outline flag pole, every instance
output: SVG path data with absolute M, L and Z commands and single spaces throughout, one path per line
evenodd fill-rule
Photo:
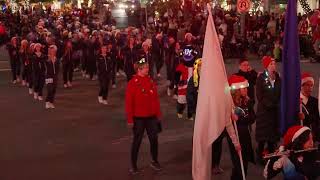
M 238 155 L 239 155 L 240 162 L 242 174 L 242 179 L 245 180 L 246 180 L 246 178 L 244 168 L 242 154 L 242 150 L 240 150 Z M 235 132 L 239 143 L 240 145 L 240 141 L 238 132 L 237 125 L 236 121 L 232 120 L 234 125 Z M 234 113 L 234 109 L 233 107 L 233 111 Z
M 302 108 L 303 104 L 302 106 L 302 99 L 300 99 L 300 113 L 303 113 Z M 303 126 L 303 121 L 304 120 L 300 119 L 300 125 Z
M 319 114 L 320 116 L 320 77 L 319 79 L 319 83 L 318 96 L 318 104 Z

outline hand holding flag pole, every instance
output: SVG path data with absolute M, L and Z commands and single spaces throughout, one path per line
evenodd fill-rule
M 300 125 L 303 126 L 303 119 L 304 119 L 303 117 L 302 119 L 300 115 L 303 114 L 302 109 L 302 105 L 303 107 L 302 102 L 302 98 L 300 98 L 300 103 L 299 110 L 300 108 L 299 114 L 300 121 Z
M 245 180 L 246 180 L 246 178 L 244 168 L 242 154 L 241 148 L 239 151 L 238 149 L 238 153 L 240 161 L 241 168 L 242 174 L 242 179 Z M 234 120 L 232 119 L 234 126 L 235 131 L 237 138 L 237 139 L 240 145 L 240 141 L 237 127 L 237 123 L 236 121 L 238 120 Z M 232 115 L 234 114 L 235 110 L 234 105 L 232 109 L 233 114 Z

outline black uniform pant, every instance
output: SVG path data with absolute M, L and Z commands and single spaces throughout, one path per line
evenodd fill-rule
M 13 80 L 17 80 L 17 76 L 20 76 L 20 67 L 21 65 L 19 59 L 11 59 L 10 61 L 12 76 Z
M 53 83 L 48 83 L 47 86 L 47 93 L 46 102 L 54 103 L 55 96 L 56 92 L 57 84 L 57 80 L 54 80 Z
M 153 57 L 153 62 L 154 62 L 156 66 L 156 70 L 157 74 L 159 74 L 163 65 L 164 61 L 162 57 L 163 56 L 156 55 L 154 56 Z
M 133 141 L 131 149 L 131 159 L 132 167 L 137 168 L 137 162 L 139 150 L 143 137 L 145 129 L 147 131 L 148 139 L 149 137 L 151 155 L 154 162 L 158 162 L 158 130 L 159 132 L 157 119 L 154 117 L 146 117 L 140 118 L 136 117 L 135 119 L 134 117 L 133 136 Z
M 151 61 L 150 59 L 148 63 L 149 65 L 149 74 L 152 79 L 154 79 L 154 62 L 151 58 Z
M 232 161 L 233 167 L 231 176 L 231 180 L 243 180 L 242 176 L 242 172 L 241 168 L 240 159 L 238 154 L 232 142 L 231 138 L 227 135 L 227 139 L 229 147 L 231 159 Z M 248 161 L 245 154 L 243 154 L 242 153 L 245 176 L 247 175 L 248 165 Z M 242 144 L 241 144 L 242 147 L 246 146 Z M 251 144 L 250 145 L 251 147 Z
M 114 60 L 113 66 L 112 69 L 112 78 L 111 76 L 112 85 L 115 85 L 116 83 L 116 75 L 117 63 L 116 65 L 117 61 L 118 60 Z
M 82 55 L 81 62 L 81 67 L 82 71 L 86 72 L 88 63 L 88 59 L 87 61 L 88 58 L 85 54 L 83 57 Z
M 100 96 L 104 99 L 102 100 L 107 100 L 109 89 L 110 79 L 110 75 L 106 75 L 104 76 L 100 76 L 99 79 L 99 83 L 100 87 L 99 96 Z
M 32 66 L 30 63 L 29 65 L 25 65 L 23 66 L 22 79 L 26 81 L 29 85 L 27 86 L 30 88 L 32 88 L 33 84 L 32 71 Z
M 23 64 L 22 73 L 22 80 L 28 81 L 27 80 L 27 66 Z
M 182 114 L 183 114 L 184 111 L 187 106 L 187 104 L 182 104 L 178 102 L 177 103 L 177 107 L 176 105 L 177 111 L 177 113 Z M 190 118 L 191 118 L 193 114 L 187 107 L 187 117 Z
M 73 73 L 74 69 L 73 68 L 73 63 L 71 62 L 65 62 L 63 65 L 63 77 L 64 83 L 65 85 L 68 81 L 71 82 L 72 82 L 73 77 Z
M 168 81 L 173 82 L 175 79 L 175 70 L 172 69 L 174 69 L 173 58 L 172 60 L 169 56 L 168 59 L 166 61 L 166 70 L 167 80 L 170 80 Z
M 224 130 L 218 138 L 213 142 L 212 147 L 212 163 L 213 167 L 218 167 L 220 164 L 221 157 L 222 151 L 222 145 L 223 139 L 226 135 L 226 130 Z
M 126 71 L 125 71 L 128 83 L 130 81 L 135 73 L 133 67 L 131 68 L 126 68 Z
M 213 167 L 217 167 L 221 164 L 220 163 L 222 152 L 222 145 L 223 139 L 226 135 L 229 148 L 231 158 L 233 165 L 232 173 L 231 176 L 231 180 L 242 180 L 242 172 L 240 163 L 240 159 L 238 155 L 237 151 L 236 151 L 231 139 L 228 134 L 226 130 L 224 130 L 221 134 L 214 142 L 212 146 L 212 161 Z M 243 162 L 245 174 L 247 174 L 248 165 L 248 161 L 243 155 Z
M 122 59 L 118 58 L 116 60 L 116 72 L 120 72 L 118 71 L 123 70 L 124 63 Z
M 91 80 L 96 73 L 97 73 L 97 69 L 96 64 L 94 58 L 95 57 L 91 57 L 91 59 L 88 59 L 88 60 L 87 64 L 88 62 L 87 71 L 86 70 L 87 74 L 89 74 Z
M 38 73 L 36 73 L 34 77 L 34 89 L 35 93 L 38 93 L 38 96 L 42 96 L 43 92 L 43 88 L 45 83 L 45 76 L 44 74 L 42 75 Z
M 267 145 L 267 149 L 269 152 L 267 153 L 273 153 L 275 151 L 276 147 L 276 143 L 268 141 L 259 141 L 258 144 L 257 155 L 258 153 L 259 158 L 262 158 L 262 156 L 264 149 L 266 143 Z

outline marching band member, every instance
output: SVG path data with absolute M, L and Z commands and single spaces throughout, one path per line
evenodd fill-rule
M 113 67 L 113 62 L 111 56 L 111 49 L 106 46 L 108 45 L 102 45 L 100 54 L 97 58 L 97 69 L 99 82 L 100 88 L 98 99 L 98 102 L 102 104 L 107 105 L 108 103 L 107 99 L 109 90 L 109 87 L 111 79 Z
M 42 95 L 44 84 L 45 84 L 46 66 L 45 61 L 46 63 L 46 57 L 43 53 L 42 50 L 42 46 L 40 43 L 36 43 L 34 46 L 33 62 L 34 76 L 34 99 L 42 101 L 43 99 L 43 93 Z
M 59 63 L 59 62 L 56 56 L 57 50 L 57 46 L 53 45 L 50 45 L 48 49 L 48 55 L 47 60 L 45 63 L 46 67 L 45 78 L 45 82 L 47 86 L 47 94 L 45 108 L 47 109 L 51 108 L 51 109 L 55 108 L 54 103 L 57 85 L 58 81 Z
M 137 73 L 133 77 L 128 83 L 126 93 L 126 100 L 125 98 L 126 106 L 127 122 L 129 127 L 133 127 L 133 141 L 131 151 L 131 167 L 130 171 L 133 175 L 139 172 L 137 164 L 138 154 L 142 139 L 143 139 L 144 131 L 146 130 L 150 141 L 152 160 L 150 165 L 153 169 L 158 171 L 162 169 L 158 161 L 158 134 L 161 130 L 160 125 L 160 103 L 156 85 L 155 83 L 149 75 L 149 66 L 145 59 L 141 59 L 141 60 L 135 63 L 135 68 Z

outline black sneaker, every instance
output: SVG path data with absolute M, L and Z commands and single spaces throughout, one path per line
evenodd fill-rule
M 157 162 L 154 161 L 150 163 L 150 167 L 154 169 L 156 171 L 161 171 L 162 169 L 161 165 Z
M 134 168 L 134 167 L 130 169 L 129 170 L 130 174 L 134 175 L 139 173 L 140 172 L 138 168 Z

